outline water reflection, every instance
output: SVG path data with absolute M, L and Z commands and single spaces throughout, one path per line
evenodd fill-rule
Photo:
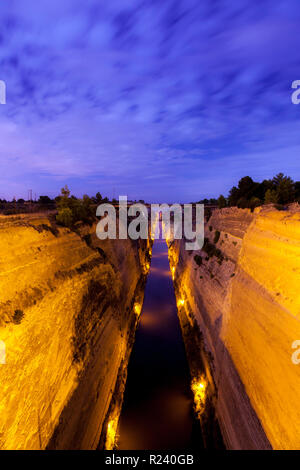
M 153 253 L 151 266 L 147 281 L 144 304 L 134 346 L 130 360 L 123 408 L 120 419 L 119 436 L 119 449 L 190 449 L 194 447 L 199 448 L 199 427 L 193 416 L 192 409 L 193 398 L 190 388 L 190 378 L 177 313 L 176 304 L 171 275 L 169 268 L 167 246 L 164 240 L 156 240 L 153 246 Z

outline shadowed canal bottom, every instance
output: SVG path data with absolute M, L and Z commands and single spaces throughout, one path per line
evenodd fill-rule
M 190 387 L 191 380 L 178 318 L 172 279 L 169 267 L 167 246 L 164 240 L 156 240 L 153 246 L 151 267 L 146 284 L 144 302 L 139 325 L 128 368 L 128 375 L 119 425 L 118 448 L 123 450 L 144 449 L 198 449 L 203 447 L 199 422 L 195 419 L 193 411 L 193 397 Z

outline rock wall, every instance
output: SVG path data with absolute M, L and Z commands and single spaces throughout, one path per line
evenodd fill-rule
M 113 240 L 99 241 L 95 233 L 95 227 L 79 226 L 75 232 L 65 228 L 59 228 L 49 219 L 37 214 L 32 216 L 0 217 L 0 339 L 5 345 L 6 364 L 0 364 L 0 408 L 1 412 L 0 429 L 0 449 L 42 449 L 46 448 L 77 449 L 91 449 L 97 447 L 101 435 L 107 431 L 103 427 L 109 411 L 121 368 L 127 360 L 137 320 L 134 304 L 141 304 L 143 300 L 143 288 L 150 254 L 149 241 Z
M 294 365 L 291 359 L 293 351 L 291 344 L 300 337 L 300 298 L 299 291 L 300 269 L 300 208 L 296 205 L 290 207 L 288 211 L 278 211 L 271 207 L 258 208 L 255 212 L 234 208 L 215 210 L 205 226 L 205 245 L 201 251 L 191 252 L 185 250 L 183 241 L 172 241 L 169 250 L 170 263 L 174 270 L 174 281 L 177 298 L 185 300 L 179 309 L 179 315 L 187 318 L 199 328 L 203 343 L 203 350 L 198 352 L 208 362 L 206 374 L 226 447 L 233 449 L 300 449 L 300 365 Z

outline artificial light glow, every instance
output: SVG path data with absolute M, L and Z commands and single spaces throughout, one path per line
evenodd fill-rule
M 200 378 L 200 380 L 196 379 L 193 379 L 191 384 L 191 388 L 194 395 L 194 404 L 195 410 L 199 417 L 203 412 L 204 410 L 206 391 L 207 384 L 204 378 Z
M 139 316 L 141 312 L 141 305 L 137 303 L 134 305 L 134 310 L 137 316 Z
M 105 445 L 105 449 L 108 450 L 113 450 L 115 446 L 115 443 L 117 431 L 117 424 L 118 424 L 117 420 L 111 419 L 108 424 L 107 428 L 107 432 Z

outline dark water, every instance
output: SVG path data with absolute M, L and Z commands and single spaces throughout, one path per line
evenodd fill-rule
M 146 285 L 144 303 L 134 345 L 130 359 L 128 370 L 128 376 L 120 420 L 118 449 L 192 449 L 201 447 L 201 437 L 198 422 L 194 419 L 192 410 L 193 398 L 190 389 L 190 378 L 177 312 L 175 296 L 169 267 L 167 246 L 164 240 L 156 240 L 153 245 L 151 266 Z

